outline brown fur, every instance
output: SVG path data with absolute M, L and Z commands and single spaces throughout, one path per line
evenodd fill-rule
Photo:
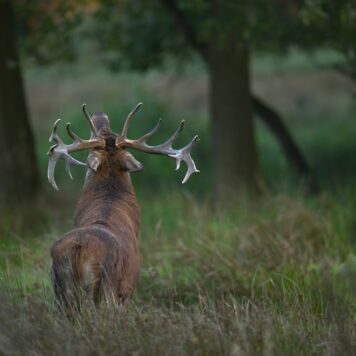
M 53 246 L 51 252 L 53 262 L 52 269 L 52 279 L 57 302 L 64 307 L 78 308 L 81 292 L 99 305 L 102 300 L 119 302 L 126 299 L 133 291 L 139 275 L 140 265 L 138 246 L 138 237 L 140 221 L 140 213 L 139 208 L 129 174 L 126 170 L 125 161 L 128 154 L 125 150 L 116 148 L 115 143 L 116 136 L 105 123 L 105 118 L 96 120 L 94 115 L 94 124 L 101 129 L 100 135 L 105 138 L 106 146 L 104 150 L 96 150 L 95 154 L 99 154 L 101 163 L 96 173 L 88 169 L 86 181 L 74 216 L 75 228 L 61 237 Z

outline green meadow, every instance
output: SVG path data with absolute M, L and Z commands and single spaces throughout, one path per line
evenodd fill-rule
M 46 195 L 31 205 L 12 208 L 0 214 L 0 355 L 97 355 L 116 354 L 153 355 L 352 355 L 356 349 L 356 129 L 355 84 L 331 72 L 320 69 L 318 56 L 312 64 L 305 58 L 295 55 L 282 63 L 268 57 L 254 61 L 253 88 L 261 96 L 266 95 L 282 114 L 288 127 L 305 155 L 319 183 L 319 192 L 307 196 L 303 185 L 290 167 L 274 137 L 260 122 L 256 121 L 260 163 L 266 186 L 264 194 L 256 200 L 247 200 L 233 210 L 215 211 L 211 180 L 211 144 L 207 114 L 207 79 L 200 65 L 192 65 L 182 73 L 170 68 L 141 74 L 91 71 L 84 64 L 71 67 L 31 68 L 26 73 L 28 100 L 37 141 L 38 164 L 42 173 Z M 61 136 L 66 138 L 65 123 L 71 121 L 73 130 L 85 138 L 89 133 L 80 106 L 85 101 L 89 111 L 107 111 L 115 130 L 119 131 L 128 112 L 141 100 L 144 104 L 129 132 L 134 138 L 148 131 L 162 117 L 162 126 L 153 143 L 161 143 L 185 118 L 186 126 L 176 145 L 182 145 L 198 133 L 201 140 L 192 154 L 201 173 L 194 175 L 186 185 L 180 185 L 185 169 L 175 172 L 174 162 L 164 157 L 133 154 L 145 165 L 145 171 L 133 176 L 142 216 L 140 242 L 142 269 L 137 289 L 125 307 L 114 310 L 85 310 L 71 321 L 56 313 L 50 280 L 50 248 L 54 241 L 72 227 L 71 219 L 84 177 L 81 167 L 73 167 L 74 180 L 70 181 L 62 164 L 58 164 L 56 178 L 61 191 L 53 192 L 46 179 L 48 140 L 52 125 L 58 117 L 62 118 Z M 78 154 L 77 158 L 84 160 L 86 156 Z

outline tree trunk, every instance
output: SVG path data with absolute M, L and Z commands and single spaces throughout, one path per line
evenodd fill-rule
M 209 52 L 210 96 L 212 131 L 212 151 L 214 174 L 215 197 L 219 206 L 229 206 L 236 203 L 247 194 L 258 192 L 260 183 L 254 125 L 252 111 L 252 103 L 250 97 L 248 57 L 248 52 L 246 46 L 240 43 L 224 49 L 220 48 L 212 48 Z
M 34 148 L 34 141 L 28 118 L 24 94 L 20 65 L 16 49 L 15 38 L 15 27 L 13 10 L 11 6 L 11 2 L 7 0 L 0 1 L 0 114 L 0 203 L 16 202 L 28 199 L 34 196 L 38 189 L 39 185 L 39 179 Z

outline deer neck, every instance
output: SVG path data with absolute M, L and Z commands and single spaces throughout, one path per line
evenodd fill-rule
M 91 226 L 89 225 L 99 224 L 103 225 L 117 233 L 129 230 L 137 236 L 140 222 L 140 213 L 134 190 L 129 173 L 115 170 L 110 168 L 107 172 L 94 172 L 88 171 L 86 181 L 75 212 L 74 219 L 76 227 Z

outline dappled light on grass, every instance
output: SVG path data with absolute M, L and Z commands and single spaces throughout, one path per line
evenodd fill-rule
M 142 199 L 141 206 L 143 215 L 141 239 L 142 272 L 137 291 L 123 310 L 85 309 L 70 320 L 56 314 L 49 278 L 50 263 L 48 249 L 64 228 L 59 225 L 49 235 L 18 239 L 2 246 L 5 263 L 1 265 L 1 304 L 0 308 L 1 328 L 0 348 L 7 354 L 35 353 L 46 354 L 116 354 L 121 353 L 154 354 L 304 354 L 349 354 L 355 346 L 354 309 L 356 295 L 353 285 L 355 270 L 352 240 L 354 203 L 345 204 L 340 195 L 324 196 L 310 200 L 298 200 L 281 196 L 249 203 L 221 217 L 213 215 L 209 204 L 201 203 L 189 195 L 173 194 Z

